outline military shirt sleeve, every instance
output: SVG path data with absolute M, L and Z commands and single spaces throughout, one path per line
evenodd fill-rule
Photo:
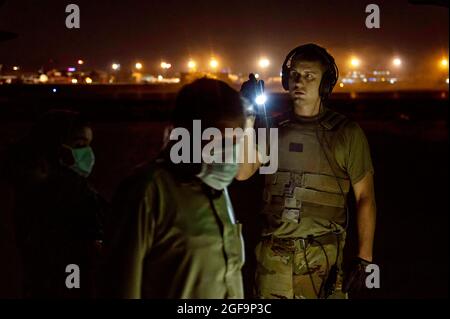
M 152 244 L 154 235 L 155 225 L 154 211 L 156 203 L 155 198 L 155 187 L 153 182 L 142 185 L 138 182 L 132 180 L 121 184 L 113 199 L 112 219 L 107 230 L 107 239 L 104 241 L 107 248 L 106 272 L 108 275 L 106 286 L 110 288 L 105 293 L 109 296 L 115 298 L 121 298 L 134 299 L 141 298 L 141 287 L 143 272 L 143 265 L 145 257 Z
M 364 132 L 356 122 L 349 122 L 342 130 L 342 132 L 337 139 L 335 151 L 336 159 L 341 169 L 348 173 L 352 185 L 357 183 L 369 172 L 373 174 L 374 172 L 370 151 L 369 144 Z

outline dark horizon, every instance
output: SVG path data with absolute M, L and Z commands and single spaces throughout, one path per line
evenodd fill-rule
M 138 60 L 143 62 L 148 71 L 156 70 L 161 60 L 170 61 L 174 67 L 182 68 L 190 56 L 201 62 L 213 55 L 220 59 L 222 68 L 228 67 L 233 71 L 248 72 L 255 69 L 258 57 L 267 56 L 271 61 L 270 74 L 277 74 L 286 53 L 295 46 L 308 42 L 315 42 L 328 48 L 341 66 L 345 66 L 346 60 L 352 53 L 362 58 L 365 65 L 382 68 L 392 56 L 401 56 L 406 66 L 419 65 L 424 70 L 435 60 L 448 55 L 448 7 L 412 4 L 405 0 L 376 2 L 380 6 L 381 29 L 366 29 L 365 24 L 367 4 L 359 1 L 350 1 L 331 3 L 327 1 L 259 1 L 257 6 L 251 3 L 231 0 L 225 3 L 200 0 L 194 3 L 186 1 L 94 1 L 80 0 L 72 2 L 80 7 L 81 29 L 66 29 L 65 24 L 65 7 L 71 2 L 50 0 L 43 3 L 29 0 L 21 1 L 6 0 L 0 8 L 0 30 L 17 33 L 19 38 L 0 43 L 0 64 L 21 66 L 34 69 L 47 64 L 52 58 L 55 66 L 67 66 L 82 58 L 86 63 L 86 67 L 104 69 L 117 60 L 123 65 L 130 65 Z

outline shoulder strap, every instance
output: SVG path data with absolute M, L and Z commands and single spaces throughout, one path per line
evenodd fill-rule
M 342 126 L 349 122 L 349 119 L 345 116 L 341 114 L 334 111 L 328 110 L 327 110 L 325 115 L 323 119 L 322 119 L 320 123 L 324 128 L 328 130 L 332 130 L 334 129 Z

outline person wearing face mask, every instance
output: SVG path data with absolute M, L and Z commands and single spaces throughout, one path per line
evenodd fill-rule
M 9 179 L 15 190 L 15 202 L 14 215 L 16 239 L 23 264 L 23 297 L 28 298 L 88 298 L 94 296 L 95 286 L 95 264 L 99 256 L 103 235 L 102 224 L 103 216 L 108 207 L 107 203 L 90 185 L 86 179 L 92 171 L 95 162 L 95 158 L 91 145 L 93 134 L 89 124 L 76 112 L 64 110 L 51 110 L 43 115 L 32 128 L 28 135 L 10 148 L 8 165 Z M 69 289 L 66 285 L 66 267 L 70 264 L 76 264 L 80 270 L 80 289 Z
M 106 297 L 134 299 L 155 298 L 243 298 L 243 288 L 241 270 L 244 260 L 243 242 L 240 223 L 235 218 L 227 188 L 238 172 L 239 166 L 237 161 L 240 139 L 235 136 L 225 134 L 225 128 L 243 128 L 245 121 L 244 109 L 239 93 L 222 81 L 203 78 L 183 87 L 177 96 L 173 113 L 171 137 L 176 128 L 189 131 L 189 140 L 185 141 L 183 151 L 190 150 L 189 161 L 178 162 L 174 157 L 176 145 L 179 141 L 169 140 L 158 157 L 140 167 L 121 184 L 113 199 L 113 210 L 105 232 L 105 280 L 104 293 Z M 221 134 L 222 138 L 205 141 L 196 141 L 193 126 L 193 120 L 200 120 L 202 128 L 215 127 Z M 200 144 L 203 155 L 197 163 L 193 158 L 202 155 L 195 152 L 195 142 Z M 209 143 L 216 143 L 210 151 L 206 151 Z

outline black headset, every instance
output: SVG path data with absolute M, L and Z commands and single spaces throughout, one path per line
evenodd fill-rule
M 310 43 L 303 45 L 297 47 L 291 51 L 289 53 L 286 57 L 284 62 L 282 66 L 282 86 L 285 90 L 289 90 L 289 76 L 292 59 L 296 56 L 307 50 L 311 50 L 318 54 L 326 63 L 326 69 L 322 77 L 319 89 L 319 94 L 322 101 L 327 100 L 330 96 L 334 87 L 337 82 L 339 75 L 339 71 L 334 59 L 325 49 L 315 44 Z

